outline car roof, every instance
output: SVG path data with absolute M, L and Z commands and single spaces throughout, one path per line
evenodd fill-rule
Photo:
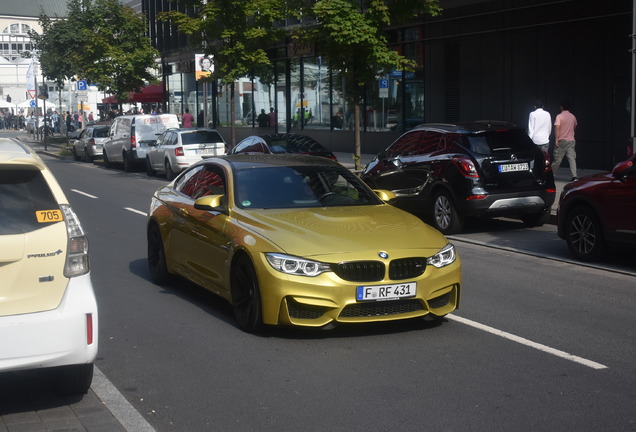
M 8 138 L 0 138 L 0 164 L 5 165 L 31 165 L 40 170 L 46 169 L 44 163 L 36 153 L 30 148 L 24 144 L 14 139 Z
M 36 170 L 40 171 L 47 182 L 58 203 L 66 203 L 68 202 L 61 188 L 55 179 L 52 173 L 41 158 L 27 145 L 11 138 L 0 138 L 0 169 L 17 169 Z
M 441 132 L 462 133 L 478 133 L 506 129 L 521 129 L 511 122 L 494 120 L 484 120 L 482 121 L 464 122 L 448 124 L 450 123 L 428 123 L 419 125 L 410 130 L 412 131 L 423 130 L 432 130 Z
M 197 164 L 203 164 L 216 161 L 219 162 L 223 161 L 237 168 L 261 167 L 272 166 L 338 166 L 347 169 L 337 162 L 324 157 L 295 154 L 260 154 L 238 154 L 219 156 L 205 159 Z

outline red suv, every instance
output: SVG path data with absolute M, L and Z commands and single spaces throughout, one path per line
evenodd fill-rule
M 416 213 L 422 213 L 432 216 L 432 225 L 446 235 L 461 231 L 465 217 L 476 216 L 501 216 L 520 217 L 528 226 L 538 226 L 547 222 L 556 192 L 549 156 L 534 144 L 523 129 L 506 122 L 474 122 L 459 124 L 423 124 L 407 132 L 370 162 L 363 171 L 362 177 L 373 189 L 389 189 L 398 196 L 390 203 Z
M 636 244 L 636 154 L 630 158 L 616 165 L 612 171 L 582 178 L 566 185 L 561 193 L 558 209 L 558 235 L 565 240 L 572 254 L 579 260 L 592 261 L 600 259 L 610 245 L 618 243 Z

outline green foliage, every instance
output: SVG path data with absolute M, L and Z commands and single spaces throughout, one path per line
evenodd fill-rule
M 340 73 L 350 89 L 355 89 L 347 95 L 350 101 L 357 104 L 361 102 L 364 92 L 364 86 L 372 82 L 381 74 L 395 69 L 409 71 L 413 70 L 415 63 L 401 55 L 389 46 L 385 29 L 392 25 L 407 23 L 426 13 L 434 15 L 438 14 L 441 10 L 436 0 L 316 0 L 311 11 L 319 24 L 307 31 L 302 30 L 297 37 L 310 40 L 319 46 L 321 55 L 327 58 L 329 65 Z
M 283 36 L 283 30 L 273 27 L 273 22 L 281 20 L 286 16 L 280 0 L 176 0 L 181 9 L 194 7 L 199 13 L 193 16 L 177 10 L 159 14 L 158 18 L 169 21 L 190 37 L 190 42 L 197 46 L 202 46 L 203 53 L 214 56 L 215 67 L 213 77 L 227 84 L 233 83 L 236 79 L 253 74 L 255 70 L 271 65 L 265 49 L 268 43 Z
M 106 90 L 117 95 L 120 100 L 125 100 L 129 92 L 136 90 L 155 79 L 150 71 L 155 65 L 154 61 L 158 54 L 145 34 L 147 26 L 144 18 L 136 14 L 131 8 L 124 6 L 117 0 L 70 0 L 68 4 L 68 18 L 60 20 L 52 20 L 42 13 L 39 20 L 44 32 L 40 35 L 32 34 L 36 48 L 39 52 L 43 74 L 50 79 L 60 80 L 76 78 L 84 79 L 96 85 L 102 90 Z

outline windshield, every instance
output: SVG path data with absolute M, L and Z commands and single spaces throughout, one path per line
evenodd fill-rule
M 483 133 L 471 134 L 462 136 L 462 144 L 473 152 L 486 155 L 491 155 L 496 149 L 509 149 L 513 152 L 518 152 L 532 150 L 536 148 L 524 130 L 517 129 L 494 131 Z
M 337 166 L 288 166 L 277 166 L 255 167 L 240 169 L 235 173 L 235 201 L 238 207 L 245 208 L 286 208 L 373 205 L 382 204 L 381 200 L 347 169 Z

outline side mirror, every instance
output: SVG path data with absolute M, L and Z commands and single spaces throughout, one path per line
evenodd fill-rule
M 209 211 L 223 212 L 227 209 L 223 202 L 224 195 L 209 195 L 200 198 L 195 201 L 194 205 L 195 209 Z
M 396 194 L 394 192 L 387 190 L 373 190 L 380 199 L 385 202 L 388 202 L 396 198 Z
M 633 167 L 633 162 L 628 160 L 629 161 L 624 161 L 619 163 L 613 168 L 612 173 L 615 178 L 620 179 L 624 176 L 629 169 Z

